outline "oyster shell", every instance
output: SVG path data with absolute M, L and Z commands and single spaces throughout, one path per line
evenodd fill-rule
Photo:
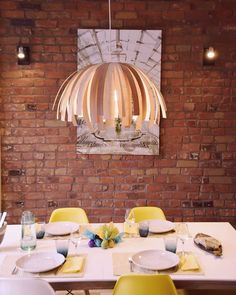
M 198 233 L 194 238 L 194 243 L 199 247 L 204 250 L 213 254 L 216 256 L 221 256 L 222 254 L 222 246 L 220 242 L 216 239 L 211 236 L 208 235 L 203 233 Z

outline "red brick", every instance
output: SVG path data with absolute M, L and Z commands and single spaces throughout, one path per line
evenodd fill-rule
M 137 17 L 138 17 L 136 12 L 126 11 L 121 11 L 116 13 L 115 14 L 115 19 L 122 19 L 126 20 L 133 19 L 137 19 Z
M 157 168 L 149 168 L 151 169 L 147 169 L 146 172 L 147 175 L 157 175 L 158 173 L 158 172 Z M 132 175 L 132 170 L 131 173 Z M 139 169 L 138 171 L 140 171 Z
M 198 167 L 198 161 L 192 160 L 180 160 L 178 161 L 177 162 L 177 167 L 181 167 L 182 168 L 188 167 L 192 168 L 194 167 Z
M 235 143 L 236 139 L 236 136 L 215 136 L 215 142 L 220 143 Z
M 126 175 L 129 175 L 130 173 L 131 172 L 127 169 L 109 169 L 109 176 L 115 176 L 124 175 L 122 176 Z
M 136 167 L 137 165 L 137 163 L 133 161 L 132 162 L 126 161 L 127 162 L 121 161 L 117 162 L 115 161 L 111 161 L 109 167 L 112 168 L 129 168 Z
M 131 171 L 131 175 L 144 175 L 145 171 L 144 173 L 144 170 L 140 169 L 132 169 Z
M 180 174 L 180 168 L 162 168 L 161 170 L 161 174 Z
M 161 159 L 157 161 L 156 159 L 154 162 L 154 166 L 157 167 L 176 167 L 176 160 L 168 159 Z
M 176 175 L 170 175 L 168 178 L 169 183 L 189 183 L 189 178 L 188 176 Z
M 189 111 L 194 111 L 195 107 L 195 104 L 193 103 L 185 103 L 184 106 L 184 111 L 188 112 Z
M 57 149 L 57 145 L 49 144 L 38 144 L 37 147 L 37 151 L 42 152 L 46 152 L 55 151 Z
M 225 169 L 219 168 L 207 168 L 205 169 L 204 170 L 204 175 L 221 176 L 225 175 Z
M 1 1 L 1 9 L 4 10 L 14 10 L 18 8 L 18 3 L 13 1 L 3 1 L 5 0 Z
M 227 184 L 231 184 L 233 183 L 233 179 L 232 177 L 220 176 L 211 176 L 213 177 L 209 177 L 209 182 L 212 183 L 218 183 Z

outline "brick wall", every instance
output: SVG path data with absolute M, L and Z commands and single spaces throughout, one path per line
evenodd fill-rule
M 122 221 L 125 208 L 140 205 L 152 205 L 162 207 L 170 220 L 206 221 L 211 220 L 235 221 L 236 211 L 236 45 L 236 0 L 200 0 L 112 1 L 113 28 L 146 28 L 163 30 L 162 78 L 161 88 L 168 107 L 168 118 L 161 121 L 161 149 L 160 156 L 75 155 L 76 128 L 55 120 L 56 114 L 51 110 L 55 95 L 62 82 L 76 67 L 76 28 L 108 28 L 108 12 L 107 1 L 99 0 L 36 1 L 1 0 L 0 41 L 1 78 L 0 99 L 0 125 L 2 133 L 2 174 L 3 208 L 9 212 L 8 222 L 19 222 L 22 210 L 31 209 L 38 217 L 47 219 L 54 208 L 58 206 L 80 206 L 86 209 L 91 221 Z M 32 48 L 32 63 L 28 66 L 17 66 L 16 61 L 16 46 L 20 40 Z M 202 49 L 209 45 L 217 48 L 219 56 L 215 66 L 202 66 Z

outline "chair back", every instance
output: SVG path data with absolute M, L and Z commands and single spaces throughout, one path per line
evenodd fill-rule
M 50 222 L 67 221 L 79 223 L 89 223 L 87 215 L 85 211 L 81 208 L 71 207 L 67 207 L 69 208 L 59 208 L 54 210 L 51 215 L 49 221 Z
M 129 217 L 133 215 L 135 219 L 135 222 L 140 222 L 144 220 L 149 220 L 156 219 L 165 220 L 166 218 L 164 214 L 163 210 L 157 207 L 152 207 L 149 206 L 145 207 L 136 207 L 131 209 Z
M 25 278 L 19 277 L 21 278 L 0 278 L 0 294 L 9 295 L 15 295 L 13 294 L 22 295 L 55 295 L 55 293 L 52 287 L 51 287 L 49 283 L 41 279 L 31 278 Z
M 135 275 L 124 275 L 120 277 L 116 283 L 113 291 L 113 295 L 177 295 L 177 292 L 173 282 L 169 276 L 167 275 Z

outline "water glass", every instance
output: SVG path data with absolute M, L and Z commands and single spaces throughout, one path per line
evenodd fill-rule
M 65 257 L 67 257 L 69 249 L 69 244 L 70 240 L 68 239 L 59 239 L 55 240 L 55 241 L 57 253 L 61 254 Z
M 132 237 L 137 235 L 138 230 L 137 225 L 135 222 L 134 214 L 133 213 L 132 214 L 130 209 L 126 209 L 125 218 L 124 227 L 124 231 L 128 237 Z
M 45 222 L 37 222 L 35 228 L 36 226 L 36 238 L 39 239 L 43 239 L 43 238 L 45 234 Z
M 186 223 L 179 223 L 176 227 L 175 229 L 178 237 L 182 243 L 182 255 L 185 255 L 185 241 L 188 239 L 189 235 L 188 227 Z
M 128 222 L 134 223 L 135 221 L 135 217 L 133 211 L 130 209 L 126 209 L 125 216 L 125 221 Z
M 177 245 L 178 237 L 176 236 L 168 236 L 170 237 L 166 237 L 164 238 L 165 248 L 166 251 L 169 251 L 173 253 L 176 253 Z
M 149 225 L 148 221 L 142 221 L 144 222 L 140 222 L 139 225 L 139 233 L 140 237 L 147 237 L 149 233 Z
M 82 238 L 81 234 L 79 234 L 75 232 L 76 233 L 71 233 L 70 236 L 70 240 L 72 244 L 73 244 L 75 248 L 75 252 L 79 251 L 78 250 L 78 248 L 81 242 Z
M 35 249 L 36 247 L 36 238 L 35 221 L 33 213 L 29 211 L 25 211 L 22 213 L 21 222 L 21 241 L 20 245 L 22 250 L 26 251 L 30 251 Z

